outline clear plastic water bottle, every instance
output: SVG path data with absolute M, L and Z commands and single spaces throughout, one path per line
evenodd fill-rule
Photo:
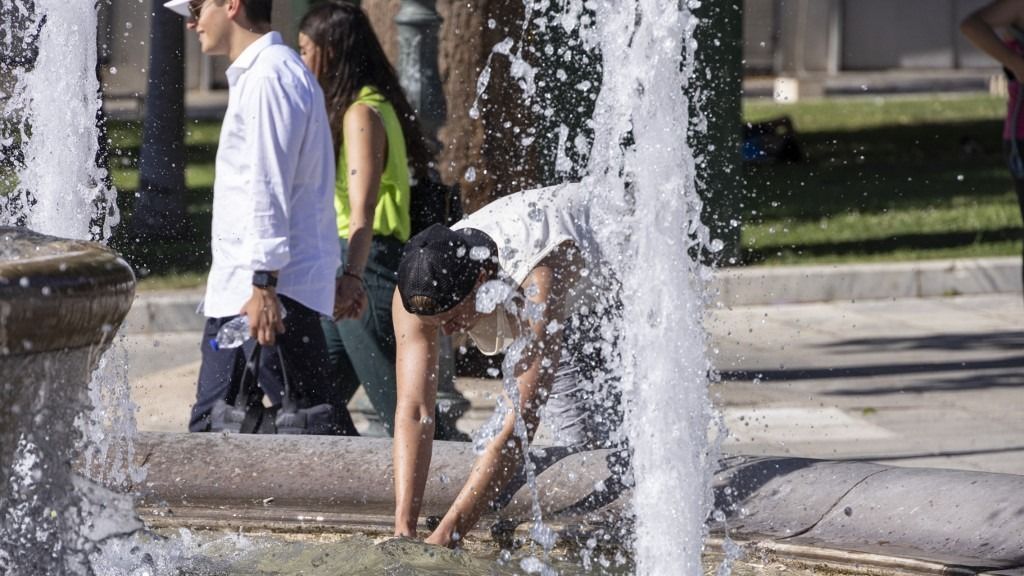
M 211 339 L 210 344 L 214 350 L 230 349 L 240 347 L 250 336 L 250 326 L 248 317 L 244 315 L 240 315 L 221 326 L 215 338 Z
M 245 315 L 240 315 L 221 326 L 215 338 L 210 340 L 211 347 L 215 350 L 219 350 L 236 348 L 240 346 L 251 337 L 249 318 Z M 286 314 L 283 305 L 280 309 L 280 314 L 282 321 Z

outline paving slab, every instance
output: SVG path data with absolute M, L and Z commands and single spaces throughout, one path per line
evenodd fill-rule
M 727 455 L 745 455 L 718 487 L 733 489 L 730 526 L 753 537 L 928 559 L 953 565 L 965 563 L 1001 574 L 1021 576 L 1020 566 L 1013 566 L 1013 545 L 1024 551 L 1024 534 L 1005 527 L 1017 516 L 985 518 L 988 523 L 972 529 L 985 509 L 1024 476 L 1024 337 L 1024 302 L 1019 291 L 994 281 L 981 287 L 1011 290 L 958 296 L 864 299 L 862 294 L 825 302 L 766 302 L 766 297 L 747 305 L 724 303 L 707 311 L 706 325 L 713 362 L 722 377 L 710 390 L 732 433 L 722 444 Z M 130 358 L 129 371 L 141 430 L 184 431 L 198 370 L 201 319 L 194 314 L 198 292 L 139 297 L 145 304 L 132 312 L 120 340 Z M 458 424 L 469 433 L 487 420 L 501 383 L 487 378 L 460 378 L 456 385 L 471 401 L 471 408 Z M 1019 259 L 1005 259 L 982 266 L 933 266 L 935 273 L 976 275 L 1004 265 L 1019 280 Z M 981 490 L 961 481 L 981 472 L 1014 475 Z M 948 508 L 908 507 L 914 498 L 945 502 Z M 884 267 L 872 274 L 908 274 L 908 267 Z M 978 555 L 996 554 L 997 564 L 977 562 Z

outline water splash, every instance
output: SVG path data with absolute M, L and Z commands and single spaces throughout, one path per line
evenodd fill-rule
M 1 495 L 0 534 L 4 543 L 0 559 L 0 574 L 93 574 L 90 558 L 102 543 L 136 531 L 142 526 L 133 515 L 130 499 L 106 491 L 97 481 L 115 485 L 141 481 L 141 473 L 133 468 L 134 406 L 130 403 L 124 349 L 117 346 L 102 361 L 98 356 L 114 336 L 110 333 L 103 344 L 65 354 L 7 359 L 41 371 L 20 387 L 19 412 L 26 420 L 13 469 L 18 472 Z M 0 39 L 5 57 L 3 118 L 0 122 L 0 179 L 0 224 L 21 225 L 43 234 L 83 240 L 107 241 L 119 219 L 115 194 L 99 150 L 101 107 L 97 74 L 97 2 L 58 0 L 5 0 L 0 6 Z M 100 365 L 91 375 L 84 369 Z M 93 480 L 78 475 L 83 471 Z
M 97 163 L 99 132 L 97 121 L 100 109 L 99 86 L 97 75 L 97 16 L 95 2 L 57 0 L 8 0 L 3 3 L 0 34 L 13 64 L 13 86 L 3 106 L 4 121 L 0 140 L 17 174 L 13 191 L 0 199 L 0 224 L 24 225 L 40 233 L 78 239 L 106 240 L 119 220 L 115 191 L 108 183 L 108 172 Z
M 594 305 L 617 314 L 606 315 L 599 330 L 605 341 L 596 344 L 619 378 L 635 483 L 633 491 L 635 522 L 632 544 L 638 574 L 701 574 L 700 558 L 711 504 L 711 475 L 718 451 L 706 438 L 715 415 L 707 390 L 710 369 L 702 320 L 707 297 L 705 286 L 711 272 L 695 256 L 723 249 L 700 220 L 703 203 L 697 191 L 697 164 L 687 136 L 706 122 L 686 96 L 695 65 L 696 1 L 662 0 L 573 0 L 536 2 L 525 0 L 526 23 L 538 37 L 553 29 L 572 36 L 567 44 L 599 58 L 601 85 L 576 79 L 560 68 L 554 77 L 596 102 L 590 121 L 571 139 L 568 127 L 555 118 L 554 173 L 561 178 L 580 173 L 590 196 L 592 226 L 609 269 L 600 273 L 611 296 Z M 564 57 L 568 65 L 586 69 L 590 62 L 569 62 L 572 54 L 561 47 L 557 52 L 549 45 L 531 53 L 501 45 L 497 51 L 515 61 L 531 54 Z M 478 88 L 477 101 L 492 80 L 488 66 Z M 520 79 L 524 99 L 530 105 L 536 94 Z
M 594 201 L 605 213 L 594 218 L 609 225 L 596 227 L 608 233 L 603 239 L 622 283 L 622 386 L 627 406 L 625 423 L 633 453 L 635 532 L 633 544 L 638 574 L 701 574 L 700 557 L 712 500 L 710 488 L 715 455 L 707 444 L 708 429 L 714 412 L 706 390 L 710 366 L 706 356 L 706 336 L 701 323 L 704 312 L 703 268 L 693 255 L 709 244 L 709 232 L 699 219 L 703 204 L 697 192 L 694 154 L 687 142 L 690 104 L 684 92 L 693 74 L 695 46 L 693 35 L 697 22 L 690 10 L 696 3 L 681 7 L 677 0 L 636 0 L 627 9 L 613 0 L 596 1 L 593 31 L 603 53 L 603 84 L 595 113 L 595 140 L 588 170 L 601 177 L 612 202 Z

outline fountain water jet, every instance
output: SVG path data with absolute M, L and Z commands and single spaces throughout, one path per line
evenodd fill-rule
M 697 191 L 695 158 L 687 139 L 695 125 L 686 91 L 694 71 L 697 21 L 691 11 L 699 3 L 668 0 L 524 2 L 524 26 L 517 40 L 507 38 L 494 47 L 478 84 L 477 98 L 496 81 L 489 67 L 499 53 L 510 59 L 509 73 L 535 111 L 549 117 L 558 105 L 536 91 L 538 73 L 523 59 L 531 54 L 569 62 L 567 46 L 528 47 L 529 35 L 543 37 L 552 28 L 560 29 L 584 46 L 584 61 L 596 52 L 600 68 L 600 86 L 584 81 L 573 86 L 578 95 L 596 97 L 596 105 L 587 127 L 593 131 L 588 153 L 581 153 L 588 130 L 578 127 L 572 151 L 567 149 L 570 129 L 559 125 L 554 162 L 556 174 L 583 174 L 583 188 L 590 191 L 591 222 L 610 270 L 595 270 L 596 285 L 616 291 L 598 304 L 608 311 L 601 331 L 616 351 L 604 355 L 614 367 L 625 410 L 624 432 L 631 451 L 635 532 L 631 540 L 639 574 L 699 573 L 707 520 L 712 507 L 711 479 L 718 451 L 708 440 L 708 430 L 716 416 L 706 389 L 710 370 L 702 321 L 710 272 L 694 255 L 721 249 L 700 219 L 703 203 Z M 569 82 L 569 75 L 560 70 L 549 82 Z M 616 401 L 606 390 L 595 390 L 609 402 Z M 587 158 L 585 167 L 574 164 L 572 157 Z M 516 133 L 528 133 L 531 126 L 518 126 Z M 534 138 L 525 138 L 521 145 L 533 146 Z
M 82 447 L 95 444 L 95 438 L 83 438 L 82 427 L 104 428 L 108 414 L 99 406 L 98 416 L 86 417 L 91 405 L 89 394 L 107 386 L 93 373 L 132 303 L 135 277 L 126 263 L 100 245 L 79 240 L 107 238 L 118 219 L 114 190 L 108 186 L 106 171 L 97 164 L 99 100 L 95 49 L 82 49 L 96 46 L 96 5 L 90 2 L 12 0 L 3 4 L 2 32 L 13 91 L 3 104 L 4 120 L 0 142 L 6 151 L 2 169 L 15 171 L 14 186 L 0 196 L 0 480 L 0 574 L 90 574 L 89 556 L 103 539 L 139 528 L 128 499 L 120 498 L 80 475 Z M 4 224 L 14 224 L 76 240 L 54 238 Z M 94 470 L 103 465 L 93 458 Z

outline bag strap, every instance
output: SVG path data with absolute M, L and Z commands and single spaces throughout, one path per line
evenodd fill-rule
M 297 408 L 293 397 L 287 369 L 283 353 L 280 346 L 277 346 L 276 349 L 281 368 L 284 390 L 282 401 L 282 412 L 295 412 Z
M 256 343 L 253 349 L 247 357 L 235 403 L 235 407 L 247 407 L 258 379 L 259 364 L 261 355 L 261 347 L 259 343 Z
M 235 405 L 237 407 L 247 407 L 255 392 L 262 395 L 262 391 L 258 389 L 259 371 L 262 346 L 257 342 L 247 359 L 245 369 L 242 376 Z M 297 406 L 292 395 L 292 389 L 284 356 L 280 346 L 275 346 L 281 369 L 283 384 L 282 412 L 297 412 Z

